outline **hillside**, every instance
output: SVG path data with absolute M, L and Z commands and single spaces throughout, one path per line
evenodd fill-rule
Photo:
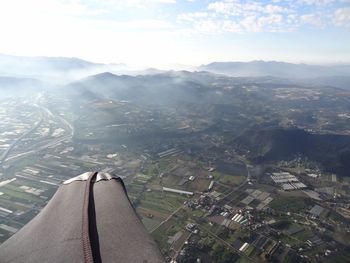
M 295 129 L 268 128 L 266 129 L 256 129 L 247 131 L 241 135 L 232 142 L 239 150 L 244 151 L 250 150 L 249 157 L 256 162 L 260 162 L 282 160 L 291 159 L 298 155 L 306 157 L 313 161 L 321 163 L 325 170 L 346 176 L 350 176 L 350 137 L 341 135 L 332 135 L 312 134 L 303 130 Z

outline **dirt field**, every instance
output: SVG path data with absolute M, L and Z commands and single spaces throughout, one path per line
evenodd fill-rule
M 191 189 L 193 191 L 198 191 L 202 192 L 207 190 L 210 183 L 210 180 L 197 178 L 192 182 L 191 183 L 189 189 Z
M 144 216 L 148 217 L 146 216 L 152 215 L 157 218 L 164 220 L 165 220 L 170 214 L 159 212 L 161 211 L 156 211 L 141 207 L 138 207 L 136 210 L 137 213 L 143 216 Z

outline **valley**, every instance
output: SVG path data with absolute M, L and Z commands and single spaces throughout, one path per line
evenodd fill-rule
M 271 260 L 278 262 L 339 262 L 349 256 L 350 184 L 349 164 L 350 142 L 350 92 L 339 88 L 306 86 L 288 83 L 271 78 L 236 78 L 204 72 L 173 71 L 151 75 L 126 76 L 103 73 L 64 85 L 40 89 L 25 97 L 16 94 L 0 102 L 1 175 L 0 180 L 0 241 L 3 242 L 24 225 L 43 208 L 63 181 L 86 171 L 103 171 L 119 175 L 125 182 L 129 197 L 147 230 L 155 239 L 167 261 L 192 262 L 198 258 L 203 262 L 259 262 Z

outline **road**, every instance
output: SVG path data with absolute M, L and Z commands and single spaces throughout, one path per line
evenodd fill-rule
M 32 128 L 23 134 L 15 140 L 3 154 L 0 160 L 0 164 L 2 164 L 8 159 L 6 159 L 7 157 L 16 145 L 24 138 L 36 130 L 41 124 L 43 120 L 42 116 L 41 119 L 37 122 L 36 122 Z
M 54 115 L 49 109 L 41 105 L 34 104 L 32 105 L 40 109 L 42 113 L 41 120 L 36 123 L 31 129 L 23 134 L 11 144 L 9 148 L 5 152 L 0 159 L 0 163 L 3 164 L 9 161 L 14 161 L 39 152 L 48 148 L 53 148 L 57 146 L 63 142 L 71 140 L 74 135 L 74 128 L 67 120 L 62 117 L 58 115 Z M 41 125 L 44 120 L 44 114 L 50 120 L 57 120 L 64 127 L 61 127 L 65 130 L 65 134 L 57 138 L 52 137 L 48 139 L 44 139 L 38 143 L 32 145 L 30 150 L 18 153 L 12 156 L 9 156 L 11 152 L 18 143 L 37 129 Z
M 152 233 L 156 230 L 162 225 L 173 217 L 177 212 L 186 207 L 186 205 L 182 205 L 171 214 L 163 221 L 157 226 L 152 230 L 149 232 Z

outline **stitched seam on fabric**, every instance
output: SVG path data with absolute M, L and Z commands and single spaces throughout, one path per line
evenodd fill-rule
M 82 245 L 84 260 L 85 263 L 94 263 L 93 258 L 90 240 L 89 233 L 89 215 L 88 211 L 89 207 L 89 198 L 91 183 L 93 179 L 97 174 L 97 173 L 92 174 L 86 182 L 84 196 L 82 214 L 82 235 L 81 237 Z

